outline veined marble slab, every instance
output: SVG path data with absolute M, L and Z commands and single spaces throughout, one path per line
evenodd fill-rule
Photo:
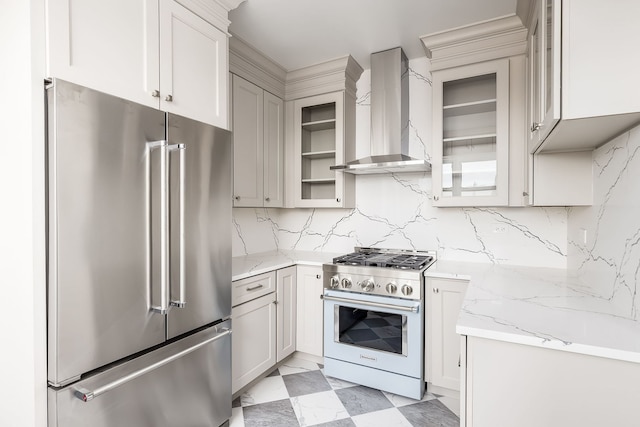
M 456 332 L 460 334 L 620 360 L 640 363 L 640 323 L 621 311 L 618 305 L 594 291 L 595 285 L 565 269 L 558 269 L 463 262 L 439 261 L 426 272 L 424 276 L 433 277 L 471 280 L 469 285 L 457 323 Z
M 234 257 L 232 259 L 232 281 L 238 280 L 275 270 L 298 264 L 320 266 L 324 263 L 330 263 L 334 257 L 341 255 L 337 254 L 324 252 L 302 251 L 278 250 L 280 251 L 270 251 Z

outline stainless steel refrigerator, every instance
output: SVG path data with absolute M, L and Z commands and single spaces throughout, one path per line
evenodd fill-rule
M 231 339 L 230 332 L 231 290 L 231 182 L 232 146 L 229 132 L 55 79 L 46 89 L 47 120 L 48 350 L 48 426 L 217 426 L 227 422 L 231 414 Z

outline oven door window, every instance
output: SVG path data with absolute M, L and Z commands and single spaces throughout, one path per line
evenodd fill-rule
M 407 355 L 407 338 L 406 333 L 407 317 L 403 315 L 359 308 L 336 305 L 334 321 L 335 331 L 335 341 L 360 347 L 398 354 Z

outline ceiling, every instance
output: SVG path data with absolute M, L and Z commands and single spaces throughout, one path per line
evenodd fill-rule
M 254 47 L 289 71 L 351 54 L 363 68 L 369 69 L 369 57 L 371 53 L 401 46 L 410 59 L 425 55 L 420 36 L 515 13 L 517 0 L 286 0 L 246 0 L 236 9 L 231 11 L 229 15 L 231 21 L 230 32 Z

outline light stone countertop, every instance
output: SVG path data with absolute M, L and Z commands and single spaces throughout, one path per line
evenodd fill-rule
M 321 266 L 324 263 L 330 263 L 334 257 L 341 255 L 338 254 L 322 252 L 306 251 L 290 251 L 280 250 L 246 255 L 232 258 L 232 281 L 238 280 L 260 274 L 298 264 L 303 265 Z
M 593 287 L 583 280 L 571 275 L 569 270 L 463 262 L 438 261 L 424 273 L 428 277 L 470 280 L 455 331 L 460 334 L 614 359 L 640 363 L 640 322 L 633 320 L 630 313 L 625 313 L 608 299 L 593 292 Z

